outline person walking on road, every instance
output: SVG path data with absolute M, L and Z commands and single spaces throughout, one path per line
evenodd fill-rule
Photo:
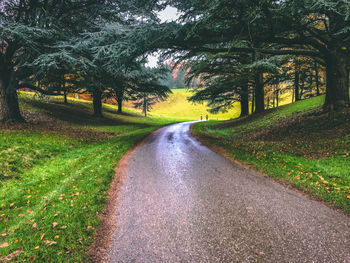
M 200 119 L 202 122 L 203 117 L 201 114 Z

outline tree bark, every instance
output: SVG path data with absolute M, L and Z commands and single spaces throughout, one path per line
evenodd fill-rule
M 305 73 L 303 72 L 301 76 L 301 84 L 299 88 L 299 99 L 300 101 L 303 97 L 305 89 Z
M 299 87 L 300 81 L 300 67 L 297 61 L 295 65 L 295 69 L 294 86 L 294 90 L 295 102 L 300 100 L 300 85 Z
M 20 111 L 17 92 L 15 85 L 15 79 L 14 74 L 13 72 L 8 75 L 8 79 L 0 79 L 0 99 L 2 119 L 3 122 L 25 122 L 25 121 L 20 112 Z M 6 75 L 4 75 L 0 77 L 4 77 Z
M 251 114 L 253 114 L 255 110 L 255 89 L 252 89 L 252 99 L 251 110 Z
M 144 102 L 143 106 L 144 116 L 147 117 L 147 109 L 148 107 L 147 108 L 148 104 L 147 106 L 148 101 L 147 103 L 147 97 L 145 92 L 144 94 Z
M 95 88 L 92 93 L 93 99 L 93 104 L 94 116 L 99 117 L 103 117 L 102 110 L 102 92 L 99 88 Z
M 265 108 L 264 88 L 263 78 L 263 74 L 261 73 L 257 73 L 255 79 L 255 113 L 259 113 L 264 112 Z
M 64 103 L 67 104 L 68 104 L 67 95 L 67 91 L 64 91 Z
M 241 108 L 241 113 L 240 117 L 248 116 L 249 114 L 249 93 L 248 84 L 242 87 L 242 90 L 240 95 L 241 99 L 240 98 Z
M 118 104 L 118 108 L 117 113 L 120 114 L 123 112 L 123 107 L 124 93 L 124 89 L 117 89 L 116 92 L 116 99 Z
M 122 113 L 123 111 L 123 100 L 122 99 L 118 99 L 117 101 L 118 107 L 117 113 Z
M 315 77 L 316 89 L 316 93 L 318 97 L 320 95 L 320 91 L 319 86 L 320 86 L 319 79 L 319 70 L 317 62 L 316 61 L 314 65 L 315 73 Z
M 328 109 L 333 110 L 339 110 L 350 104 L 349 103 L 349 76 L 350 58 L 339 48 L 333 48 L 326 60 L 326 96 L 325 105 Z

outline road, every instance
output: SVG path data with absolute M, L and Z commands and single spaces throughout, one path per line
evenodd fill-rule
M 120 192 L 117 215 L 117 228 L 113 236 L 113 243 L 109 252 L 110 262 L 328 262 L 350 262 L 350 217 L 337 212 L 322 204 L 253 172 L 239 166 L 215 153 L 192 137 L 189 132 L 190 123 L 180 123 L 160 129 L 146 140 L 145 144 L 131 156 L 125 174 L 126 178 Z

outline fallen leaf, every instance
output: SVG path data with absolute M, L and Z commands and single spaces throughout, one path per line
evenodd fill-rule
M 32 225 L 35 229 L 37 227 L 37 223 L 35 223 Z
M 42 240 L 44 238 L 45 234 L 46 233 L 44 233 L 40 235 L 40 240 Z
M 10 245 L 6 242 L 2 244 L 1 243 L 0 248 L 4 248 L 9 246 Z
M 22 217 L 24 216 L 24 214 L 20 214 L 17 216 Z
M 54 227 L 55 227 L 59 224 L 57 222 L 53 222 L 52 225 Z
M 54 245 L 58 243 L 54 241 L 45 240 L 44 243 L 48 246 Z
M 13 258 L 17 257 L 21 254 L 23 249 L 22 248 L 18 248 L 17 250 L 12 253 L 9 254 L 9 255 L 2 257 L 0 257 L 0 262 L 5 262 L 12 261 Z

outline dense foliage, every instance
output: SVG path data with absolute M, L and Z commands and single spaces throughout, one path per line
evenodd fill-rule
M 272 105 L 277 105 L 281 94 L 288 89 L 292 90 L 295 100 L 321 94 L 324 88 L 326 93 L 325 105 L 329 109 L 340 109 L 349 104 L 350 30 L 350 5 L 348 0 L 329 1 L 303 0 L 294 1 L 258 0 L 241 0 L 189 1 L 179 0 L 157 1 L 82 0 L 60 1 L 30 1 L 8 0 L 2 2 L 0 20 L 1 51 L 0 68 L 1 72 L 0 87 L 3 120 L 21 120 L 16 94 L 18 88 L 27 87 L 48 94 L 65 94 L 69 92 L 88 92 L 93 95 L 96 115 L 101 115 L 101 99 L 115 95 L 118 102 L 128 98 L 127 94 L 133 94 L 140 81 L 135 79 L 135 72 L 143 71 L 147 55 L 160 50 L 162 59 L 173 58 L 176 66 L 186 60 L 189 81 L 195 77 L 200 79 L 201 87 L 191 101 L 208 101 L 213 111 L 223 111 L 232 106 L 233 101 L 242 101 L 242 115 L 248 114 L 250 100 L 252 105 L 252 112 L 261 112 Z M 161 23 L 155 14 L 169 5 L 176 7 L 182 15 L 176 22 Z M 181 82 L 174 85 L 183 87 Z M 163 85 L 156 84 L 153 89 Z

